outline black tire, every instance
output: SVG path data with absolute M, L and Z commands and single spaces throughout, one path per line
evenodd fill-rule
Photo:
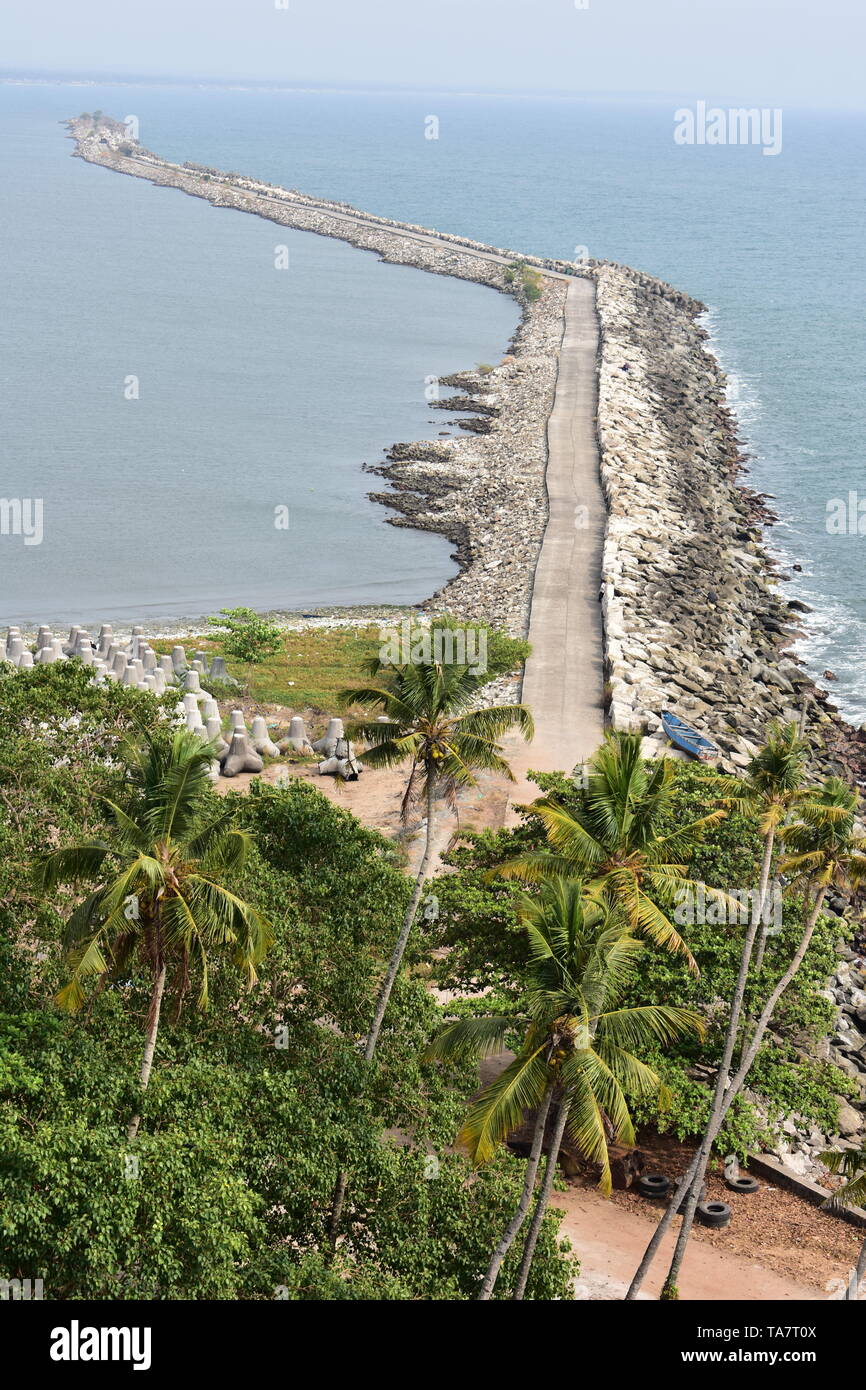
M 726 1186 L 733 1192 L 740 1194 L 754 1194 L 760 1190 L 760 1183 L 755 1179 L 746 1175 L 735 1178 L 726 1179 Z
M 698 1199 L 698 1205 L 703 1204 L 706 1200 L 707 1193 L 706 1184 L 704 1183 L 701 1187 Z M 686 1204 L 688 1200 L 688 1192 L 683 1198 L 677 1209 L 677 1214 L 682 1215 L 684 1214 Z
M 703 1203 L 696 1208 L 696 1215 L 701 1224 L 711 1228 L 720 1229 L 727 1226 L 731 1220 L 732 1216 L 731 1208 L 726 1204 L 719 1201 L 712 1201 L 707 1203 Z
M 670 1179 L 660 1174 L 646 1174 L 638 1178 L 637 1187 L 641 1195 L 648 1198 L 662 1198 L 668 1195 L 671 1184 Z

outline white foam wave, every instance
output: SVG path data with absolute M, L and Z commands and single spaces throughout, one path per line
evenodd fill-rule
M 809 586 L 815 575 L 808 552 L 808 535 L 798 523 L 797 516 L 774 499 L 773 505 L 779 519 L 765 534 L 768 551 L 786 569 L 798 563 L 802 568 L 785 587 L 788 594 L 814 610 L 802 618 L 802 636 L 794 647 L 813 679 L 823 685 L 823 671 L 832 670 L 837 678 L 832 687 L 832 697 L 844 718 L 856 726 L 866 720 L 866 695 L 863 690 L 863 672 L 866 668 L 866 622 L 842 599 Z M 707 346 L 727 376 L 727 401 L 736 419 L 739 435 L 750 457 L 758 462 L 764 457 L 752 432 L 764 415 L 758 375 L 743 371 L 729 347 L 723 343 L 719 327 L 720 314 L 716 307 L 710 306 L 699 320 L 710 335 Z M 804 447 L 797 451 L 812 457 L 816 451 Z

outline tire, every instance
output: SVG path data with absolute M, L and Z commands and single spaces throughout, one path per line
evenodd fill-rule
M 732 1211 L 728 1205 L 719 1201 L 713 1201 L 697 1206 L 696 1215 L 701 1224 L 711 1228 L 720 1229 L 727 1226 L 730 1222 L 732 1217 Z
M 754 1178 L 747 1176 L 742 1176 L 732 1179 L 726 1179 L 726 1186 L 733 1192 L 740 1194 L 754 1194 L 760 1190 L 760 1183 Z
M 647 1198 L 662 1198 L 668 1195 L 671 1184 L 670 1179 L 660 1174 L 647 1174 L 641 1176 L 636 1183 L 640 1195 Z

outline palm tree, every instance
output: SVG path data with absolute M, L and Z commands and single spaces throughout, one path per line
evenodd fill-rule
M 764 844 L 758 891 L 760 913 L 753 968 L 756 976 L 761 971 L 766 943 L 766 915 L 764 910 L 777 832 L 792 812 L 809 800 L 811 793 L 804 785 L 808 746 L 799 736 L 796 725 L 792 723 L 771 725 L 765 745 L 749 763 L 744 778 L 716 778 L 713 784 L 723 805 L 740 813 L 758 818 L 758 827 Z
M 824 1205 L 835 1210 L 866 1205 L 866 1149 L 844 1151 L 830 1151 L 822 1154 L 822 1159 L 830 1171 L 841 1174 L 849 1180 L 833 1193 Z M 846 1301 L 859 1301 L 861 1284 L 866 1277 L 866 1237 L 864 1237 L 855 1269 L 852 1273 L 846 1295 Z
M 633 1143 L 634 1135 L 624 1092 L 640 1097 L 660 1091 L 659 1077 L 634 1052 L 652 1043 L 668 1044 L 687 1032 L 702 1032 L 701 1019 L 690 1010 L 671 1006 L 615 1007 L 626 985 L 633 977 L 643 945 L 633 936 L 621 908 L 608 898 L 589 896 L 577 881 L 545 882 L 538 897 L 524 896 L 518 909 L 528 937 L 530 959 L 526 995 L 526 1017 L 466 1018 L 449 1025 L 430 1047 L 428 1056 L 461 1061 L 499 1054 L 512 1034 L 523 1030 L 523 1040 L 515 1059 L 474 1099 L 459 1137 L 477 1166 L 489 1161 L 505 1138 L 521 1124 L 525 1110 L 537 1111 L 532 1144 L 520 1201 L 494 1251 L 477 1298 L 489 1301 L 503 1262 L 527 1214 L 535 1186 L 548 1116 L 553 1104 L 558 1108 L 544 1181 L 538 1197 L 514 1296 L 522 1299 L 553 1180 L 561 1142 L 566 1131 L 581 1153 L 600 1166 L 602 1191 L 611 1191 L 608 1140 Z
M 858 804 L 858 795 L 833 776 L 812 793 L 812 799 L 800 808 L 801 820 L 780 830 L 786 851 L 780 863 L 782 871 L 805 883 L 803 930 L 798 946 L 784 973 L 769 994 L 750 1037 L 746 1040 L 743 1057 L 717 1108 L 716 1118 L 708 1127 L 695 1158 L 654 1235 L 626 1298 L 635 1297 L 647 1267 L 686 1191 L 689 1195 L 663 1295 L 674 1298 L 680 1269 L 691 1230 L 699 1185 L 696 1174 L 705 1170 L 712 1147 L 734 1098 L 741 1091 L 758 1051 L 778 1000 L 796 975 L 808 949 L 825 899 L 831 885 L 847 893 L 866 878 L 866 840 L 855 833 Z
M 365 1044 L 365 1061 L 373 1058 L 392 989 L 398 973 L 433 856 L 433 814 L 436 797 L 444 797 L 454 806 L 458 790 L 475 785 L 477 771 L 494 771 L 514 781 L 498 740 L 516 725 L 528 741 L 534 734 L 531 712 L 522 703 L 473 709 L 484 678 L 465 665 L 434 663 L 415 663 L 385 668 L 379 659 L 370 664 L 373 675 L 388 669 L 383 684 L 342 691 L 340 699 L 383 711 L 383 718 L 354 721 L 349 734 L 365 741 L 364 761 L 371 767 L 395 767 L 409 761 L 409 773 L 402 805 L 404 818 L 415 799 L 425 797 L 427 812 L 425 846 L 412 895 L 378 995 L 374 1017 Z
M 793 723 L 771 726 L 766 744 L 749 763 L 744 778 L 714 776 L 711 786 L 725 807 L 747 815 L 757 815 L 763 848 L 757 898 L 757 909 L 747 926 L 719 1066 L 717 1070 L 710 1113 L 685 1206 L 684 1226 L 692 1219 L 713 1143 L 707 1143 L 707 1134 L 716 1130 L 720 1111 L 730 1079 L 730 1073 L 750 970 L 757 974 L 761 967 L 766 937 L 766 903 L 776 837 L 791 811 L 805 804 L 811 794 L 803 788 L 807 748 Z M 682 1205 L 678 1199 L 669 1206 L 670 1217 Z M 632 1284 L 635 1297 L 643 1278 L 642 1273 Z M 757 935 L 758 943 L 754 966 L 750 965 Z
M 251 844 L 248 833 L 229 827 L 230 811 L 204 824 L 205 797 L 213 748 L 188 731 L 180 730 L 168 741 L 147 734 L 134 757 L 129 778 L 131 794 L 125 809 L 113 801 L 105 800 L 109 830 L 105 839 L 91 839 L 45 855 L 37 867 L 37 882 L 44 892 L 63 884 L 95 883 L 95 887 L 73 911 L 67 923 L 64 946 L 72 977 L 57 996 L 58 1006 L 75 1013 L 86 1002 L 86 985 L 96 977 L 101 985 L 125 975 L 137 955 L 152 981 L 139 1086 L 144 1093 L 150 1079 L 164 992 L 171 971 L 180 1012 L 193 965 L 200 970 L 199 1008 L 208 1007 L 208 953 L 226 949 L 251 986 L 256 980 L 256 969 L 273 937 L 264 916 L 220 881 L 242 869 Z M 142 1117 L 136 1113 L 129 1124 L 127 1139 L 134 1140 Z
M 605 891 L 621 904 L 633 929 L 647 935 L 657 944 L 684 956 L 691 970 L 697 975 L 697 965 L 674 925 L 650 897 L 648 889 L 664 900 L 692 885 L 686 877 L 686 864 L 673 861 L 691 853 L 703 832 L 723 819 L 726 813 L 719 809 L 664 836 L 659 831 L 662 816 L 671 809 L 676 770 L 670 759 L 650 763 L 641 756 L 641 734 L 607 730 L 604 743 L 590 762 L 587 784 L 575 813 L 551 800 L 536 801 L 532 808 L 544 824 L 549 848 L 525 854 L 489 872 L 491 877 L 499 876 L 533 882 L 560 877 L 580 878 L 586 883 L 588 892 Z M 707 897 L 725 901 L 725 894 L 707 887 Z

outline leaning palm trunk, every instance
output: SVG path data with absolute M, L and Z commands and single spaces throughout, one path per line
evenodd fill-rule
M 433 813 L 435 794 L 432 771 L 428 769 L 427 784 L 427 820 L 425 850 L 416 879 L 413 893 L 378 996 L 375 1014 L 365 1045 L 364 1058 L 369 1062 L 373 1058 L 389 1000 L 415 919 L 420 899 L 428 874 L 433 852 Z
M 730 1072 L 750 970 L 751 960 L 757 934 L 758 950 L 762 949 L 765 939 L 765 908 L 776 832 L 771 828 L 765 838 L 757 899 L 758 907 L 757 919 L 751 922 L 744 941 L 720 1065 L 717 1073 L 710 1115 L 699 1149 L 683 1211 L 683 1220 L 670 1272 L 664 1287 L 663 1296 L 673 1296 L 676 1279 L 692 1225 L 714 1140 L 719 1131 L 721 1113 L 726 1091 L 730 1084 Z M 680 1200 L 672 1204 L 674 1212 L 680 1210 Z
M 166 965 L 163 961 L 154 983 L 148 1017 L 145 1046 L 139 1080 L 142 1092 L 147 1089 L 151 1073 L 166 978 Z M 127 1131 L 127 1142 L 131 1142 L 136 1138 L 142 1115 L 138 1113 L 133 1116 Z
M 751 920 L 745 936 L 720 1064 L 717 1072 L 710 1116 L 700 1145 L 691 1164 L 672 1199 L 647 1249 L 626 1296 L 626 1301 L 634 1301 L 658 1248 L 687 1191 L 690 1203 L 694 1195 L 693 1213 L 704 1176 L 714 1137 L 717 1132 L 726 1088 L 729 1082 L 731 1064 L 737 1037 L 751 958 L 759 922 L 762 916 L 771 863 L 774 837 L 771 830 L 765 842 L 758 896 L 760 918 Z M 688 1178 L 689 1186 L 684 1186 Z
M 722 1084 L 722 1095 L 714 1105 L 714 1116 L 707 1128 L 702 1143 L 677 1189 L 649 1244 L 626 1296 L 626 1302 L 635 1299 L 661 1242 L 685 1196 L 689 1195 L 673 1259 L 665 1283 L 665 1290 L 669 1292 L 675 1287 L 691 1229 L 700 1188 L 699 1171 L 703 1177 L 712 1147 L 733 1101 L 742 1088 L 756 1056 L 777 1003 L 797 972 L 809 946 L 827 889 L 823 885 L 818 891 L 797 949 L 788 967 L 768 998 L 737 1071 L 726 1088 Z
M 421 896 L 428 874 L 433 851 L 433 812 L 435 793 L 432 775 L 427 776 L 427 820 L 425 848 L 415 883 L 415 887 L 378 996 L 374 1018 L 365 1042 L 364 1059 L 368 1063 L 373 1060 L 385 1014 L 415 919 Z M 343 1168 L 338 1174 L 334 1190 L 328 1226 L 328 1236 L 331 1257 L 335 1251 L 348 1183 L 348 1172 Z
M 477 1296 L 477 1301 L 489 1301 L 496 1283 L 503 1262 L 527 1215 L 536 1181 L 542 1150 L 547 1118 L 551 1102 L 553 1087 L 549 1083 L 539 1108 L 521 1196 L 514 1213 L 494 1251 Z
M 766 901 L 775 835 L 775 831 L 771 828 L 768 832 L 765 840 L 764 855 L 761 872 L 761 881 L 759 885 L 758 899 L 760 906 L 760 924 L 755 952 L 754 969 L 755 976 L 760 972 L 763 962 L 766 946 L 767 931 L 766 908 Z
M 760 911 L 759 927 L 752 969 L 753 978 L 757 979 L 763 966 L 767 936 L 767 920 L 769 905 L 766 901 L 775 835 L 775 830 L 771 827 L 765 840 L 765 847 L 758 896 Z M 747 1018 L 744 1031 L 743 1047 L 745 1047 L 745 1040 L 754 1024 L 754 1020 Z
M 515 1289 L 512 1298 L 516 1301 L 523 1300 L 537 1242 L 552 1190 L 558 1158 L 570 1107 L 570 1102 L 563 1098 L 560 1104 L 557 1121 L 552 1137 L 543 1181 L 537 1198 L 532 1220 L 526 1239 Z

